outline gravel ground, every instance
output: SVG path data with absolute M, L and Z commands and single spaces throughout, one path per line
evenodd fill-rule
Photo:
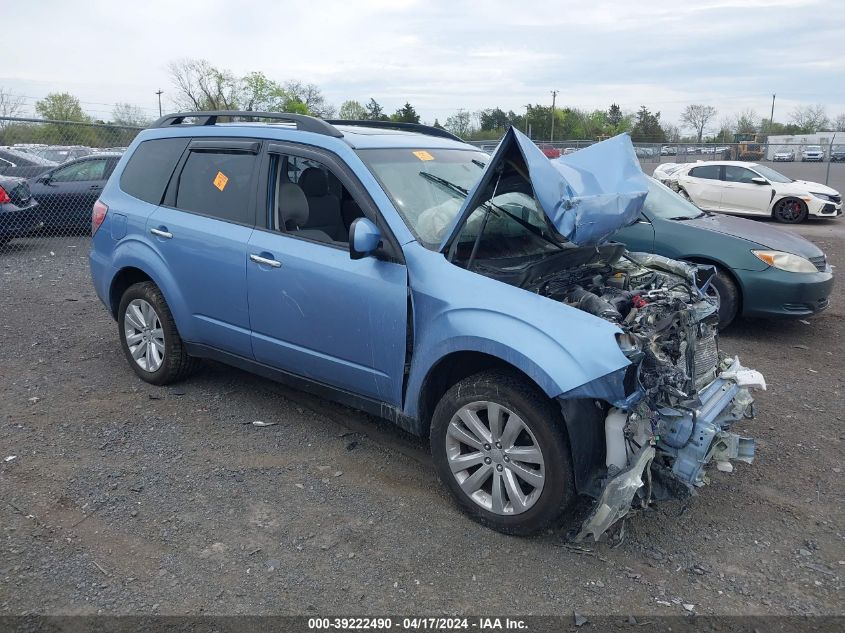
M 328 614 L 420 613 L 609 614 L 842 614 L 845 565 L 843 484 L 843 339 L 845 335 L 845 296 L 840 282 L 827 313 L 809 322 L 741 322 L 723 337 L 722 346 L 765 374 L 771 389 L 758 397 L 759 418 L 743 428 L 758 440 L 758 460 L 729 474 L 713 472 L 713 483 L 692 501 L 668 503 L 626 521 L 623 543 L 572 547 L 562 531 L 531 539 L 510 538 L 477 526 L 458 511 L 436 479 L 424 444 L 373 418 L 212 362 L 190 381 L 159 389 L 139 381 L 122 357 L 114 325 L 89 286 L 85 239 L 54 239 L 51 254 L 36 242 L 14 241 L 0 257 L 0 529 L 0 614 Z M 818 222 L 797 228 L 825 248 L 835 265 L 845 266 L 842 224 Z M 261 429 L 251 424 L 254 420 L 276 423 Z

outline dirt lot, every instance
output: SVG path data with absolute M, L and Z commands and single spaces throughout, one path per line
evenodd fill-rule
M 157 388 L 139 382 L 122 357 L 114 324 L 96 298 L 88 280 L 86 240 L 68 239 L 54 241 L 51 254 L 35 243 L 14 242 L 0 260 L 0 529 L 0 613 L 334 614 L 413 613 L 618 614 L 842 614 L 845 567 L 845 508 L 843 492 L 845 292 L 840 282 L 827 312 L 810 322 L 742 322 L 723 337 L 722 346 L 765 374 L 771 389 L 758 398 L 759 418 L 743 427 L 758 440 L 758 461 L 731 474 L 713 472 L 713 484 L 688 503 L 668 503 L 626 522 L 624 542 L 613 549 L 606 542 L 580 549 L 567 544 L 563 531 L 532 539 L 508 538 L 465 520 L 435 479 L 425 444 L 369 417 L 218 364 L 209 364 L 194 378 L 175 387 Z M 835 265 L 845 266 L 845 223 L 816 223 L 797 229 L 825 248 Z M 264 429 L 251 425 L 254 419 L 277 423 Z

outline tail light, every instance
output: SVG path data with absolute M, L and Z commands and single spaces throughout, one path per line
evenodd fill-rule
M 3 204 L 11 202 L 11 199 L 6 190 L 1 186 L 0 187 L 0 204 Z
M 91 224 L 92 222 L 92 236 L 95 234 L 105 219 L 108 211 L 108 206 L 97 199 L 93 206 Z

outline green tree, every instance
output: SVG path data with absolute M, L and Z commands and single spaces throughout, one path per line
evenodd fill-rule
M 239 109 L 250 111 L 281 112 L 286 111 L 286 107 L 291 98 L 280 84 L 268 78 L 262 72 L 251 72 L 241 78 L 237 100 Z
M 403 107 L 397 110 L 390 118 L 391 120 L 396 122 L 419 123 L 420 118 L 411 104 L 406 102 Z
M 367 110 L 358 101 L 352 100 L 347 100 L 341 105 L 338 116 L 340 119 L 351 120 L 363 120 L 367 118 Z
M 37 101 L 35 107 L 36 111 L 42 118 L 61 121 L 90 122 L 91 118 L 85 114 L 78 99 L 69 93 L 52 93 L 47 95 L 44 99 Z
M 444 125 L 445 129 L 459 137 L 464 138 L 468 138 L 472 132 L 472 116 L 470 112 L 461 108 L 454 114 L 447 118 Z
M 760 127 L 758 124 L 759 119 L 756 113 L 753 109 L 747 109 L 738 114 L 735 119 L 733 128 L 736 133 L 745 134 L 754 134 L 758 132 Z
M 477 114 L 481 131 L 505 131 L 511 123 L 509 115 L 497 107 L 480 110 Z
M 631 135 L 632 140 L 636 142 L 645 142 L 658 143 L 665 142 L 665 133 L 660 124 L 660 112 L 652 113 L 643 105 L 635 116 L 635 120 Z
M 389 120 L 389 118 L 384 114 L 382 106 L 372 97 L 365 107 L 367 113 L 366 118 L 368 120 L 373 120 L 377 121 L 384 120 Z
M 615 128 L 619 126 L 622 122 L 624 116 L 621 109 L 619 105 L 615 103 L 612 103 L 607 112 L 607 123 Z

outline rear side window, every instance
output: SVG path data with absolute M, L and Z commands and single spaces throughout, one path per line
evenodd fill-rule
M 127 194 L 153 204 L 160 204 L 167 185 L 174 169 L 190 139 L 186 138 L 169 138 L 167 139 L 154 139 L 141 143 L 131 156 L 120 178 L 120 188 Z
M 242 152 L 204 151 L 193 151 L 189 155 L 180 175 L 176 195 L 175 206 L 180 209 L 198 213 L 226 221 L 253 225 L 253 215 L 250 210 L 250 197 L 257 158 L 255 154 Z
M 720 176 L 720 171 L 721 167 L 718 165 L 703 165 L 705 166 L 695 167 L 690 170 L 689 175 L 692 177 L 707 179 L 713 179 L 718 180 Z

